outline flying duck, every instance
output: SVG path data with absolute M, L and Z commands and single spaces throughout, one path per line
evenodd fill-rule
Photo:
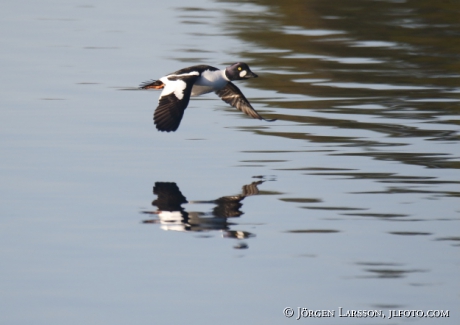
M 163 89 L 159 99 L 159 104 L 154 113 L 154 122 L 158 130 L 167 132 L 176 131 L 179 126 L 185 110 L 188 105 L 191 96 L 197 96 L 211 92 L 215 92 L 222 100 L 248 115 L 254 118 L 267 121 L 275 121 L 275 119 L 271 120 L 265 119 L 254 109 L 238 87 L 235 86 L 231 81 L 236 80 L 240 80 L 258 77 L 255 73 L 252 72 L 247 64 L 242 62 L 233 64 L 223 70 L 207 65 L 198 65 L 185 68 L 164 76 L 158 80 L 146 82 L 140 85 L 140 89 Z

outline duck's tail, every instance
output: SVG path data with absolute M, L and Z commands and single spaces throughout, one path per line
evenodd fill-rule
M 158 80 L 150 80 L 152 81 L 147 81 L 143 83 L 139 86 L 139 89 L 163 89 L 165 85 L 164 84 L 162 81 Z

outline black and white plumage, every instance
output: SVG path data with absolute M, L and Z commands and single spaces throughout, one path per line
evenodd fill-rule
M 220 70 L 214 67 L 206 65 L 197 65 L 182 69 L 158 79 L 160 80 L 146 82 L 140 85 L 140 89 L 163 89 L 159 99 L 159 104 L 154 113 L 154 122 L 158 130 L 167 132 L 176 131 L 179 126 L 185 110 L 187 108 L 190 98 L 211 92 L 215 92 L 222 100 L 248 115 L 254 118 L 267 121 L 275 121 L 265 119 L 259 115 L 239 89 L 231 81 L 236 80 L 240 80 L 258 77 L 255 73 L 252 72 L 246 63 L 235 63 L 224 70 Z

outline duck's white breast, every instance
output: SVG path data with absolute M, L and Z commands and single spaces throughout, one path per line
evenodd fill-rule
M 225 76 L 225 71 L 219 70 L 213 71 L 207 70 L 202 73 L 200 78 L 196 81 L 192 89 L 191 96 L 198 96 L 207 93 L 219 90 L 226 86 L 229 80 Z

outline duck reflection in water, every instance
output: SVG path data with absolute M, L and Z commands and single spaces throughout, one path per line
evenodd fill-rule
M 259 194 L 258 186 L 265 181 L 261 180 L 244 186 L 243 185 L 241 194 L 229 196 L 224 196 L 214 200 L 204 201 L 187 201 L 186 197 L 182 194 L 176 183 L 172 182 L 156 182 L 152 192 L 157 195 L 157 199 L 151 203 L 158 208 L 156 211 L 145 211 L 142 213 L 157 215 L 159 219 L 154 219 L 144 220 L 143 223 L 160 223 L 163 230 L 186 231 L 197 231 L 195 232 L 218 230 L 222 231 L 223 237 L 243 239 L 256 236 L 249 232 L 234 230 L 230 229 L 233 224 L 228 221 L 229 218 L 239 217 L 244 213 L 240 210 L 242 206 L 241 201 L 246 197 Z M 211 212 L 188 212 L 181 206 L 184 204 L 213 204 L 214 206 Z M 247 248 L 247 244 L 240 244 L 237 248 Z

